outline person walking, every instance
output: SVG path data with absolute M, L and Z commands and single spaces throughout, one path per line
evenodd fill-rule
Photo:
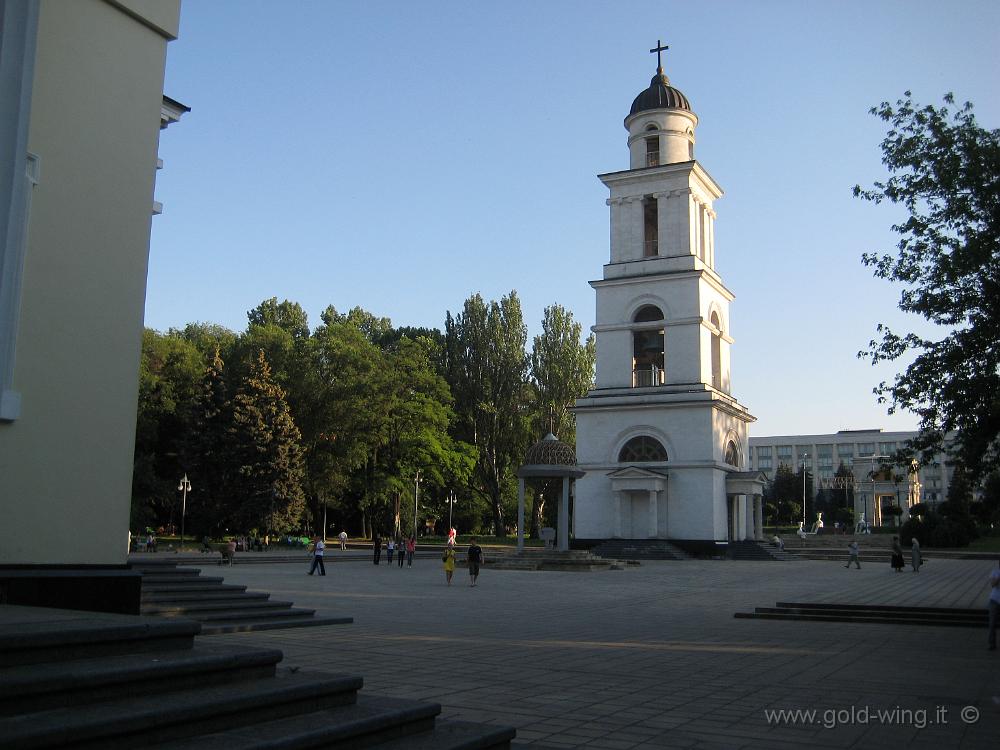
M 381 540 L 380 536 L 376 533 L 373 538 L 373 565 L 379 565 L 381 556 Z
M 475 537 L 470 538 L 470 545 L 467 552 L 468 567 L 471 581 L 470 586 L 475 587 L 480 570 L 480 566 L 483 561 L 483 553 L 482 548 L 478 545 Z
M 848 544 L 849 558 L 848 562 L 845 568 L 849 568 L 852 562 L 856 564 L 858 570 L 861 568 L 859 560 L 859 546 L 855 540 Z
M 348 536 L 346 530 L 342 530 L 339 536 L 341 550 L 344 551 L 346 550 L 346 544 L 348 540 Z
M 988 621 L 989 625 L 988 634 L 988 646 L 989 650 L 996 650 L 996 635 L 998 624 L 998 620 L 1000 620 L 1000 560 L 998 560 L 998 566 L 993 569 L 989 578 L 990 590 L 988 601 Z
M 320 536 L 317 535 L 312 538 L 312 553 L 313 557 L 311 566 L 308 575 L 313 575 L 317 567 L 320 569 L 320 575 L 325 576 L 325 566 L 324 562 L 325 542 Z
M 387 561 L 388 565 L 392 566 L 395 547 L 395 543 L 394 538 L 390 537 L 387 543 Z
M 403 568 L 405 560 L 405 544 L 402 538 L 397 538 L 397 544 L 398 566 L 401 570 Z
M 914 573 L 918 573 L 922 563 L 922 558 L 920 545 L 917 538 L 913 536 L 911 543 L 911 565 Z
M 407 566 L 412 567 L 415 550 L 416 546 L 415 539 L 412 535 L 408 540 L 406 544 L 407 560 Z
M 455 551 L 453 546 L 447 546 L 442 555 L 442 559 L 447 582 L 447 585 L 450 586 L 455 568 Z
M 891 565 L 896 572 L 901 572 L 904 566 L 904 560 L 900 543 L 898 537 L 894 536 L 892 539 L 892 548 Z

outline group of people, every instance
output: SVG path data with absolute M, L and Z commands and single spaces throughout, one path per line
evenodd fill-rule
M 891 567 L 897 572 L 901 572 L 905 565 L 902 547 L 898 537 L 894 536 L 892 540 L 892 552 L 890 560 Z M 918 573 L 923 563 L 919 541 L 914 537 L 911 543 L 910 557 L 913 573 Z M 849 558 L 845 568 L 849 568 L 853 562 L 856 566 L 860 570 L 860 549 L 857 541 L 851 541 L 848 545 Z
M 478 545 L 476 537 L 472 537 L 467 552 L 467 560 L 470 577 L 470 586 L 476 586 L 481 566 L 485 560 L 482 548 Z M 454 536 L 449 536 L 448 543 L 443 553 L 442 558 L 447 585 L 451 585 L 456 563 L 455 544 Z
M 416 542 L 415 537 L 411 536 L 406 540 L 401 537 L 389 538 L 385 545 L 387 557 L 387 564 L 391 566 L 395 556 L 399 568 L 403 567 L 405 562 L 412 568 L 413 558 L 416 548 Z M 380 564 L 382 553 L 382 538 L 376 534 L 373 539 L 373 563 L 376 565 Z

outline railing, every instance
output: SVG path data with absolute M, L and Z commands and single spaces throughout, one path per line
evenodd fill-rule
M 633 370 L 633 387 L 650 387 L 664 385 L 664 370 L 652 364 L 651 366 Z
M 658 166 L 660 162 L 659 155 L 659 151 L 646 151 L 646 166 L 649 167 Z

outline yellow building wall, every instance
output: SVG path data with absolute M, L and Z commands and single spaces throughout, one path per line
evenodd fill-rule
M 0 425 L 0 564 L 123 564 L 126 558 L 139 362 L 166 47 L 171 27 L 176 34 L 180 0 L 109 2 L 102 0 L 43 0 L 40 6 L 28 149 L 39 157 L 39 179 L 31 198 L 13 386 L 23 400 L 19 419 Z M 141 17 L 144 8 L 156 9 L 148 24 Z

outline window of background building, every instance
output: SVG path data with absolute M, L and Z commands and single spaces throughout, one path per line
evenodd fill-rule
M 875 443 L 859 443 L 857 448 L 857 452 L 858 456 L 866 457 L 875 455 Z
M 896 442 L 879 442 L 879 451 L 881 455 L 891 455 L 895 452 L 896 448 Z

